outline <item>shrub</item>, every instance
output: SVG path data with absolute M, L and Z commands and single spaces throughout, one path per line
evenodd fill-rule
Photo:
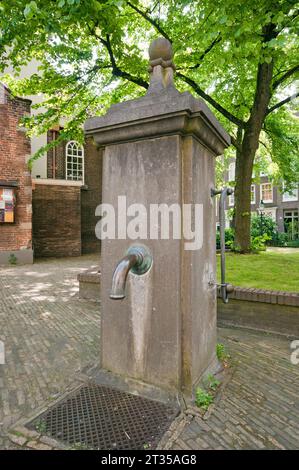
M 283 246 L 294 247 L 298 247 L 299 249 L 299 239 L 291 241 L 289 241 Z
M 225 244 L 226 248 L 231 248 L 234 242 L 234 230 L 231 228 L 226 228 L 225 231 Z M 220 249 L 220 232 L 221 231 L 217 230 L 216 235 L 216 245 L 217 249 Z
M 278 232 L 276 222 L 269 216 L 265 215 L 261 218 L 258 214 L 251 217 L 251 249 L 256 252 L 266 250 L 266 245 L 279 246 L 279 247 L 288 246 L 299 247 L 299 240 L 289 241 L 290 239 L 289 234 Z M 228 227 L 225 231 L 225 244 L 226 248 L 234 249 L 234 229 Z M 220 231 L 217 229 L 216 236 L 216 245 L 217 249 L 220 249 Z
M 266 235 L 270 238 L 267 239 L 270 240 L 274 239 L 277 232 L 277 226 L 276 224 L 270 216 L 264 215 L 262 218 L 258 215 L 254 215 L 251 219 L 251 235 L 252 239 Z
M 265 234 L 261 236 L 252 237 L 251 240 L 251 248 L 253 252 L 265 251 L 266 249 L 266 244 L 271 238 L 266 234 Z
M 196 395 L 195 400 L 196 406 L 203 409 L 203 410 L 207 410 L 209 406 L 213 401 L 213 397 L 210 393 L 203 390 L 202 388 L 198 387 L 196 390 Z
M 217 379 L 211 374 L 209 374 L 206 379 L 207 385 L 211 391 L 212 390 L 214 393 L 220 384 L 220 381 Z
M 287 246 L 288 236 L 286 233 L 282 233 L 277 231 L 276 232 L 274 236 L 271 241 L 271 245 L 280 247 Z
M 11 253 L 8 260 L 9 264 L 14 266 L 15 265 L 17 264 L 17 257 L 12 253 Z
M 225 351 L 225 346 L 221 343 L 217 343 L 216 348 L 216 354 L 219 361 L 220 361 L 224 360 L 227 356 L 226 349 Z

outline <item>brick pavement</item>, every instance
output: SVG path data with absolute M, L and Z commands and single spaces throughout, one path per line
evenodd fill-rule
M 96 256 L 85 255 L 81 257 L 39 261 L 33 265 L 0 268 L 0 338 L 5 344 L 6 365 L 0 365 L 0 448 L 11 447 L 5 436 L 8 428 L 23 416 L 31 413 L 44 404 L 49 404 L 73 384 L 80 371 L 96 363 L 99 357 L 99 337 L 100 327 L 99 304 L 78 299 L 78 283 L 76 279 L 77 274 L 97 263 Z
M 199 417 L 192 417 L 170 446 L 173 449 L 299 449 L 299 365 L 292 365 L 290 361 L 290 341 L 286 338 L 278 337 L 244 330 L 221 328 L 219 332 L 219 341 L 225 344 L 232 357 L 231 377 L 204 418 Z
M 22 436 L 18 434 L 13 445 L 6 437 L 7 430 L 22 417 L 33 414 L 37 408 L 49 405 L 67 390 L 74 387 L 81 372 L 97 363 L 99 355 L 99 304 L 78 299 L 77 273 L 98 264 L 95 256 L 84 256 L 79 258 L 41 261 L 31 266 L 0 268 L 0 339 L 6 342 L 6 365 L 0 365 L 0 449 L 17 447 L 17 439 L 22 446 Z M 232 357 L 231 376 L 204 417 L 187 415 L 178 424 L 165 447 L 176 449 L 299 449 L 299 366 L 290 364 L 290 341 L 286 338 L 235 329 L 221 328 L 219 332 L 219 341 L 225 343 Z M 46 448 L 49 443 L 41 441 L 37 444 Z

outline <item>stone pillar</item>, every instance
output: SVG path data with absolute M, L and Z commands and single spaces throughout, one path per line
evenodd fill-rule
M 104 149 L 103 158 L 103 183 L 102 202 L 112 204 L 119 220 L 125 220 L 125 208 L 118 208 L 118 196 L 126 196 L 126 206 L 137 203 L 146 207 L 148 219 L 141 223 L 143 229 L 147 229 L 147 237 L 134 240 L 128 238 L 125 231 L 125 222 L 120 222 L 118 229 L 124 230 L 119 239 L 106 239 L 102 241 L 101 274 L 101 312 L 102 320 L 101 343 L 101 362 L 103 368 L 123 377 L 147 383 L 172 392 L 181 392 L 190 397 L 194 387 L 205 373 L 216 368 L 216 287 L 209 282 L 216 279 L 215 228 L 215 208 L 211 193 L 214 183 L 215 157 L 223 153 L 224 148 L 229 145 L 229 137 L 204 103 L 187 92 L 181 93 L 176 90 L 173 83 L 173 73 L 172 52 L 170 43 L 164 39 L 158 39 L 150 46 L 150 69 L 151 79 L 148 91 L 144 97 L 112 106 L 105 116 L 92 118 L 86 122 L 85 131 L 88 136 L 93 136 L 97 144 Z M 198 204 L 202 216 L 196 229 L 203 234 L 198 249 L 188 251 L 181 227 L 181 239 L 171 239 L 150 239 L 149 215 L 151 204 L 177 204 L 182 208 L 184 204 Z M 129 247 L 135 244 L 147 245 L 153 256 L 153 263 L 150 271 L 141 276 L 129 274 L 126 299 L 119 301 L 109 299 L 111 280 L 116 265 Z

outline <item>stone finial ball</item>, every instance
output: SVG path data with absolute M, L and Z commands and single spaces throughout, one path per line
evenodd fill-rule
M 150 60 L 154 60 L 162 58 L 162 60 L 166 61 L 170 61 L 171 60 L 173 55 L 172 46 L 169 40 L 166 39 L 161 37 L 162 38 L 158 38 L 151 43 L 149 49 L 149 56 Z

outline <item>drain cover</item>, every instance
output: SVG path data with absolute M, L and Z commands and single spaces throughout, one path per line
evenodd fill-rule
M 72 446 L 104 450 L 121 450 L 154 448 L 178 413 L 178 410 L 159 402 L 137 396 L 102 385 L 89 384 L 84 385 L 33 420 L 27 426 Z

